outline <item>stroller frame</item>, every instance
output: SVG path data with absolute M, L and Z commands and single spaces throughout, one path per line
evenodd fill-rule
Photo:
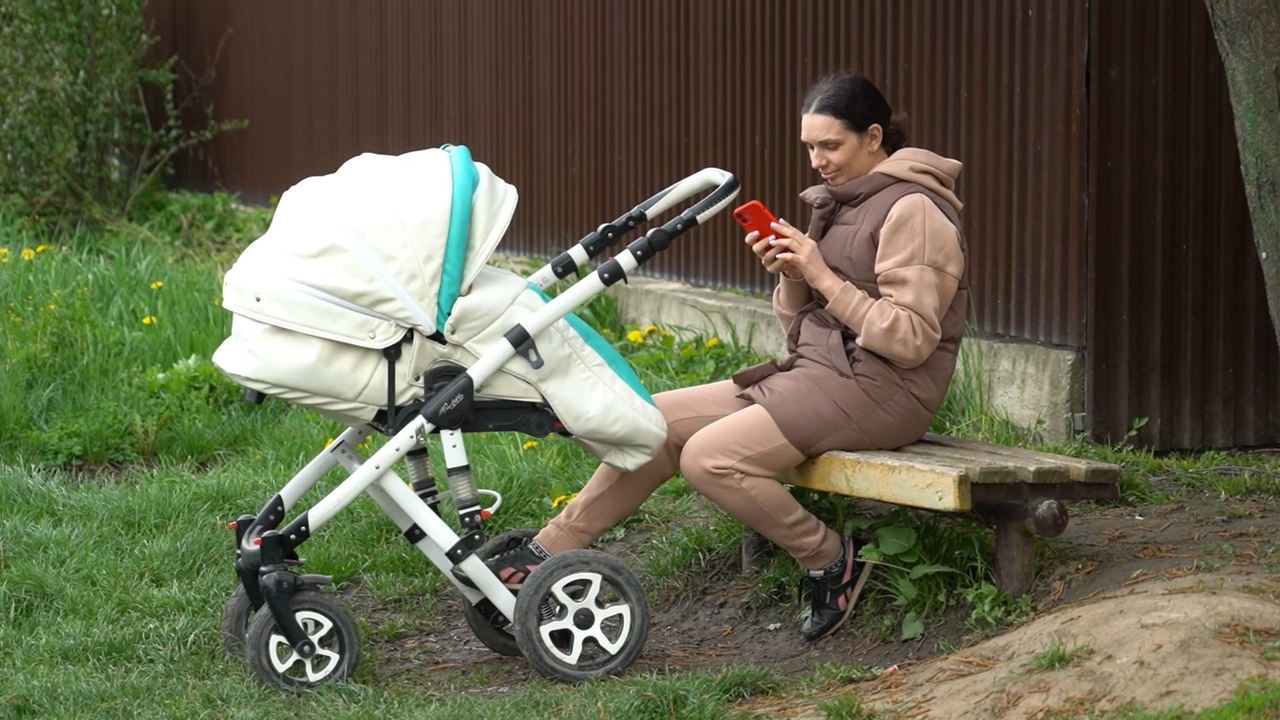
M 473 630 L 490 649 L 515 655 L 501 627 L 510 621 L 519 653 L 550 679 L 576 682 L 621 671 L 640 653 L 647 631 L 647 610 L 642 591 L 625 566 L 594 550 L 558 554 L 539 568 L 542 583 L 526 582 L 518 596 L 487 568 L 479 552 L 487 539 L 480 523 L 498 505 L 481 509 L 479 495 L 497 493 L 477 489 L 467 459 L 462 429 L 480 415 L 474 392 L 518 354 L 536 368 L 541 364 L 536 342 L 540 333 L 599 293 L 622 280 L 680 236 L 723 210 L 738 194 L 738 182 L 729 172 L 709 167 L 657 193 L 611 223 L 603 224 L 526 279 L 542 290 L 571 275 L 638 226 L 705 191 L 709 194 L 661 226 L 651 229 L 505 333 L 505 339 L 440 385 L 426 384 L 423 402 L 406 407 L 387 406 L 384 422 L 350 426 L 286 483 L 256 515 L 244 514 L 229 524 L 235 531 L 235 569 L 240 586 L 228 602 L 222 622 L 227 649 L 247 652 L 257 677 L 271 685 L 309 686 L 348 676 L 354 666 L 358 643 L 350 616 L 335 601 L 318 601 L 316 589 L 332 577 L 297 572 L 297 548 L 361 494 L 368 494 L 404 535 L 465 597 Z M 563 431 L 548 408 L 536 403 L 521 403 L 528 413 L 506 413 L 500 427 L 538 435 Z M 349 475 L 325 496 L 280 527 L 305 494 L 336 466 Z M 438 487 L 429 467 L 425 438 L 434 432 L 440 435 L 448 481 L 447 489 Z M 620 590 L 626 607 L 594 607 L 590 602 L 602 581 Z M 376 431 L 391 436 L 383 446 L 365 459 L 356 448 Z M 622 620 L 625 630 L 619 638 L 607 638 L 597 630 L 602 616 Z M 581 665 L 583 639 L 594 639 L 605 652 L 606 658 Z M 443 495 L 452 499 L 462 534 L 445 521 L 437 507 Z M 554 605 L 571 605 L 567 618 L 546 619 Z M 338 649 L 321 647 L 320 637 L 338 633 Z M 407 464 L 409 485 L 392 468 L 403 459 Z M 485 634 L 475 625 L 474 611 L 492 626 Z M 587 599 L 566 589 L 585 582 Z M 249 400 L 261 403 L 262 393 L 246 391 Z M 301 662 L 306 676 L 289 674 Z M 454 573 L 456 567 L 470 580 L 465 584 Z M 574 638 L 566 650 L 566 632 Z

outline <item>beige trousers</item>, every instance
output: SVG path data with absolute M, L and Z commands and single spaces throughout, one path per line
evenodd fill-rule
M 652 461 L 634 471 L 625 473 L 602 464 L 575 498 L 537 535 L 537 541 L 551 553 L 590 546 L 599 536 L 638 509 L 657 488 L 679 470 L 694 489 L 734 517 L 791 554 L 804 569 L 818 569 L 836 560 L 840 551 L 840 537 L 794 499 L 774 477 L 804 460 L 805 456 L 788 442 L 764 408 L 736 397 L 740 389 L 729 380 L 661 393 L 654 398 L 668 425 L 667 440 Z

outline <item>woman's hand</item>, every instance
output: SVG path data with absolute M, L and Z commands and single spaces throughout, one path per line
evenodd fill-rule
M 778 245 L 778 237 L 775 233 L 767 237 L 761 237 L 759 232 L 752 231 L 747 234 L 744 240 L 751 250 L 764 266 L 765 270 L 775 275 L 781 273 L 789 279 L 796 281 L 803 278 L 803 274 L 794 271 L 786 273 L 787 263 L 777 256 L 783 253 L 782 246 Z M 790 228 L 792 225 L 782 224 L 773 224 L 774 232 L 781 228 Z M 796 228 L 791 228 L 793 232 Z
M 775 246 L 775 236 L 761 238 L 759 232 L 753 231 L 743 238 L 753 252 L 761 261 L 767 271 L 772 274 L 777 274 L 783 271 L 783 263 L 776 257 L 781 250 Z M 797 275 L 791 279 L 800 279 Z
M 797 280 L 803 279 L 811 286 L 816 286 L 821 279 L 833 273 L 822 258 L 816 242 L 784 220 L 780 220 L 771 226 L 777 234 L 772 240 L 761 241 L 769 245 L 762 259 L 771 258 L 774 269 L 770 269 L 770 261 L 766 260 L 766 268 L 773 272 L 782 272 L 786 277 Z

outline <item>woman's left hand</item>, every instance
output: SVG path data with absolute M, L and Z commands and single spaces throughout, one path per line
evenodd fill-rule
M 804 279 L 812 286 L 826 274 L 831 272 L 821 255 L 816 242 L 784 220 L 770 224 L 776 235 L 773 244 L 776 259 L 780 264 L 780 270 L 791 279 Z

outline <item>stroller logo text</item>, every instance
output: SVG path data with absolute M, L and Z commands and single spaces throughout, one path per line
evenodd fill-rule
M 448 412 L 456 408 L 464 400 L 464 393 L 460 392 L 441 406 L 441 412 Z

